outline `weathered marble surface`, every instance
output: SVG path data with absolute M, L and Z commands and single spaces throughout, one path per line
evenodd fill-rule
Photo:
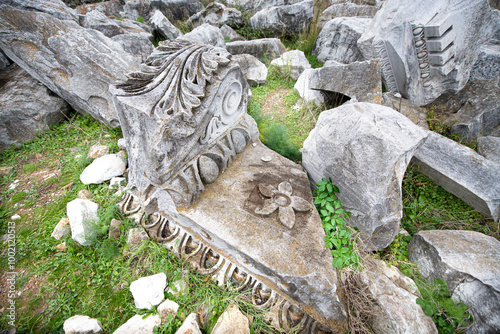
M 204 9 L 195 14 L 188 19 L 187 24 L 196 27 L 206 23 L 219 27 L 226 24 L 232 27 L 237 27 L 242 25 L 243 23 L 241 12 L 235 8 L 227 7 L 224 4 L 216 2 L 212 2 Z
M 247 41 L 238 41 L 226 43 L 226 47 L 229 52 L 234 55 L 239 54 L 250 54 L 259 59 L 260 61 L 267 62 L 271 61 L 277 58 L 285 52 L 286 52 L 286 48 L 278 38 L 265 38 L 263 39 L 259 39 Z

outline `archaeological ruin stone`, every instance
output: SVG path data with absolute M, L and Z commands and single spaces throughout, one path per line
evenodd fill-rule
M 89 166 L 87 166 L 84 170 L 80 176 L 80 181 L 84 184 L 99 184 L 103 182 L 107 181 L 117 176 L 121 176 L 125 172 L 126 166 L 126 159 L 118 154 L 109 154 L 104 156 L 95 159 Z
M 215 2 L 211 2 L 206 8 L 195 14 L 188 19 L 187 24 L 194 27 L 197 27 L 205 23 L 207 23 L 219 27 L 226 24 L 227 25 L 235 28 L 243 25 L 242 15 L 240 11 L 234 8 L 227 7 L 221 3 Z
M 284 73 L 288 73 L 293 80 L 297 80 L 304 70 L 312 68 L 303 51 L 297 50 L 293 50 L 284 53 L 278 58 L 271 61 L 271 65 L 279 67 Z
M 167 279 L 165 273 L 160 273 L 158 274 L 140 278 L 130 283 L 130 290 L 132 294 L 134 299 L 135 307 L 141 309 L 148 309 L 150 310 L 161 303 L 164 299 L 164 291 L 167 285 Z
M 244 40 L 244 37 L 237 33 L 236 31 L 226 24 L 225 24 L 220 27 L 220 29 L 226 41 L 227 39 L 231 42 L 234 41 L 240 41 Z
M 211 276 L 219 285 L 227 285 L 250 293 L 251 302 L 268 311 L 270 322 L 285 331 L 326 329 L 341 332 L 346 329 L 346 314 L 338 295 L 337 276 L 331 265 L 331 253 L 323 246 L 324 233 L 318 213 L 313 209 L 312 196 L 307 175 L 301 167 L 267 148 L 259 142 L 256 123 L 247 113 L 248 85 L 237 64 L 226 50 L 195 42 L 178 39 L 160 45 L 142 67 L 142 71 L 130 74 L 127 81 L 117 85 L 113 90 L 129 158 L 129 192 L 122 200 L 121 207 L 127 215 L 135 215 L 150 237 L 191 262 L 200 273 Z M 292 316 L 298 321 L 289 322 L 287 317 Z
M 314 0 L 306 0 L 294 4 L 288 5 L 269 7 L 261 10 L 253 15 L 250 20 L 250 25 L 253 29 L 270 32 L 278 36 L 294 34 L 303 32 L 309 28 L 310 21 L 313 17 Z
M 391 108 L 370 103 L 350 103 L 321 113 L 316 125 L 304 142 L 302 164 L 307 171 L 313 186 L 324 178 L 332 178 L 333 182 L 340 190 L 339 197 L 344 208 L 352 213 L 348 223 L 359 228 L 365 247 L 373 250 L 386 248 L 398 233 L 402 210 L 402 182 L 404 174 L 415 150 L 424 142 L 427 135 L 425 131 Z
M 487 159 L 491 160 L 500 164 L 500 137 L 486 136 L 478 138 L 477 146 L 477 150 L 479 154 L 483 156 Z
M 140 65 L 133 57 L 123 51 L 122 47 L 96 30 L 83 28 L 72 21 L 58 19 L 48 14 L 31 11 L 23 11 L 3 4 L 0 8 L 0 47 L 10 59 L 14 60 L 17 64 L 67 102 L 77 111 L 83 114 L 88 114 L 107 125 L 118 126 L 118 120 L 108 87 L 117 80 L 125 78 L 125 73 L 136 70 Z
M 228 51 L 233 55 L 242 54 L 249 54 L 264 62 L 268 62 L 273 60 L 277 58 L 286 51 L 286 48 L 278 38 L 265 38 L 263 39 L 259 39 L 247 41 L 238 41 L 226 43 L 226 47 Z
M 75 11 L 66 5 L 63 1 L 59 0 L 3 0 L 0 4 L 11 6 L 21 10 L 31 11 L 45 13 L 55 17 L 56 18 L 62 20 L 69 20 L 73 21 L 78 22 L 78 18 Z
M 380 67 L 379 60 L 375 60 L 363 61 L 346 64 L 330 61 L 322 68 L 316 69 L 310 73 L 309 88 L 319 90 L 343 94 L 349 97 L 354 101 L 363 102 L 381 103 L 382 99 L 382 83 L 380 79 Z
M 207 23 L 199 26 L 183 36 L 182 35 L 182 39 L 190 40 L 218 47 L 223 48 L 225 47 L 225 43 L 224 38 L 220 29 Z
M 63 100 L 54 94 L 37 80 L 30 75 L 15 63 L 0 71 L 0 103 L 1 107 L 0 112 L 0 151 L 15 146 L 19 146 L 23 143 L 36 138 L 37 134 L 45 132 L 52 126 L 58 123 L 66 117 L 70 111 L 70 106 Z
M 157 10 L 153 14 L 150 19 L 150 23 L 153 27 L 155 32 L 166 39 L 170 40 L 174 39 L 183 35 L 181 31 L 176 27 L 163 15 L 161 11 Z
M 358 18 L 338 17 L 327 22 L 319 34 L 314 44 L 313 53 L 321 63 L 331 60 L 346 64 L 364 60 L 363 56 L 357 45 L 357 41 L 366 29 L 372 19 L 366 18 Z
M 268 70 L 264 63 L 263 63 L 253 56 L 248 54 L 233 55 L 231 59 L 237 62 L 243 74 L 250 86 L 253 86 L 265 83 L 268 74 Z
M 193 15 L 204 9 L 203 5 L 200 1 L 196 0 L 151 0 L 151 4 L 153 8 L 161 11 L 169 20 L 174 21 L 183 21 L 188 19 Z M 146 0 L 141 0 L 144 2 Z
M 469 148 L 433 132 L 429 132 L 428 139 L 415 153 L 414 158 L 416 162 L 420 167 L 420 172 L 426 175 L 436 183 L 468 204 L 483 214 L 493 218 L 496 222 L 500 217 L 500 169 L 497 163 L 488 160 Z
M 88 28 L 94 29 L 102 32 L 105 36 L 110 37 L 125 33 L 118 23 L 119 21 L 108 18 L 105 14 L 97 10 L 93 10 L 85 15 L 80 17 L 80 23 L 83 27 Z
M 202 334 L 201 329 L 200 331 L 199 325 L 197 319 L 197 314 L 195 313 L 190 313 L 186 318 L 180 327 L 176 330 L 175 334 Z
M 427 231 L 421 231 L 414 235 L 409 245 L 409 260 L 417 263 L 421 276 L 445 280 L 453 300 L 463 302 L 469 307 L 474 319 L 472 326 L 468 329 L 466 333 L 496 333 L 500 331 L 500 314 L 498 310 L 500 306 L 500 242 L 494 238 L 475 231 L 439 230 Z
M 319 90 L 311 89 L 310 87 L 311 77 L 314 75 L 315 71 L 314 69 L 306 69 L 299 77 L 296 82 L 294 86 L 294 90 L 298 92 L 299 95 L 304 101 L 313 103 L 318 106 L 326 101 L 323 93 Z
M 132 334 L 130 333 L 139 334 L 152 334 L 155 327 L 161 326 L 161 317 L 157 314 L 150 314 L 149 316 L 137 314 L 131 318 L 126 322 L 114 331 L 113 334 Z
M 96 235 L 97 237 L 98 228 L 97 224 L 99 220 L 97 213 L 98 206 L 99 205 L 89 200 L 75 199 L 67 204 L 67 215 L 69 219 L 71 230 L 72 238 L 82 246 L 90 246 L 95 240 Z
M 399 92 L 405 98 L 420 106 L 430 103 L 445 91 L 457 92 L 464 87 L 469 78 L 470 72 L 478 56 L 480 46 L 488 40 L 493 33 L 494 25 L 492 18 L 492 11 L 487 0 L 471 0 L 466 2 L 459 0 L 425 0 L 419 1 L 387 0 L 375 16 L 370 26 L 357 42 L 366 59 L 380 58 L 385 87 L 391 92 L 395 93 Z
M 75 315 L 65 320 L 63 325 L 63 329 L 66 334 L 103 334 L 102 326 L 101 322 L 96 319 L 81 315 Z
M 334 4 L 324 10 L 320 16 L 318 23 L 318 26 L 324 28 L 325 24 L 329 21 L 336 18 L 355 17 L 367 17 L 371 18 L 375 15 L 379 8 L 375 6 L 366 5 L 362 5 L 349 2 L 341 3 Z

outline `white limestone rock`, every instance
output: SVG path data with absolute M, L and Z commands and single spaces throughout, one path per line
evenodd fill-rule
M 305 31 L 309 27 L 313 14 L 314 0 L 306 0 L 295 4 L 270 7 L 263 9 L 253 15 L 250 20 L 250 25 L 253 29 L 271 32 L 279 36 L 298 33 Z
M 359 49 L 357 43 L 358 40 L 371 22 L 371 18 L 349 17 L 337 17 L 327 22 L 319 34 L 315 42 L 313 49 L 313 54 L 316 55 L 318 60 L 323 63 L 329 60 L 338 61 L 336 62 L 347 64 L 358 61 L 364 60 L 363 55 Z
M 174 21 L 184 21 L 188 20 L 191 16 L 203 10 L 204 6 L 200 1 L 196 0 L 152 0 L 151 2 L 152 8 L 159 9 L 169 20 Z M 141 0 L 141 2 L 146 2 L 145 0 Z
M 452 295 L 452 299 L 462 302 L 470 308 L 474 319 L 472 326 L 468 329 L 467 333 L 496 333 L 500 331 L 500 278 L 500 242 L 494 238 L 475 231 L 435 230 L 431 231 L 421 231 L 414 235 L 409 245 L 409 259 L 417 264 L 422 276 L 443 279 L 447 282 L 448 289 Z
M 207 23 L 204 24 L 199 26 L 183 36 L 182 35 L 182 39 L 197 41 L 205 44 L 212 45 L 218 47 L 225 48 L 226 46 L 222 33 L 220 29 Z
M 71 229 L 69 219 L 67 218 L 62 218 L 55 227 L 51 235 L 51 237 L 56 238 L 54 239 L 59 240 L 66 235 L 70 233 L 71 233 Z
M 123 156 L 116 154 L 109 154 L 98 158 L 95 160 L 88 166 L 84 170 L 80 176 L 80 179 L 83 184 L 99 184 L 103 182 L 107 181 L 115 177 L 123 175 L 126 168 L 127 161 Z
M 59 0 L 5 0 L 1 3 L 6 4 L 10 6 L 15 7 L 21 10 L 32 11 L 40 12 L 48 14 L 60 20 L 69 20 L 73 21 L 78 22 L 78 18 L 76 14 L 75 10 L 67 6 L 63 1 Z
M 224 4 L 216 2 L 211 2 L 213 3 L 208 4 L 206 8 L 195 14 L 188 19 L 187 23 L 193 27 L 197 27 L 205 23 L 220 27 L 226 24 L 232 27 L 238 27 L 244 24 L 243 23 L 241 12 L 235 8 L 227 7 Z
M 268 70 L 264 63 L 260 61 L 255 57 L 249 54 L 241 54 L 232 56 L 232 60 L 237 62 L 243 74 L 250 86 L 260 85 L 265 83 L 267 78 Z
M 121 45 L 124 51 L 133 56 L 137 63 L 143 63 L 147 58 L 154 50 L 154 46 L 152 42 L 153 38 L 151 34 L 144 32 L 140 32 L 136 33 L 127 33 L 114 36 L 111 39 Z
M 113 332 L 113 334 L 153 334 L 154 328 L 161 325 L 161 317 L 157 314 L 153 314 L 155 315 L 150 315 L 143 319 L 143 315 L 135 315 Z
M 54 95 L 51 91 L 28 73 L 16 64 L 13 64 L 0 71 L 0 80 L 2 84 L 0 88 L 0 103 L 1 107 L 0 116 L 0 151 L 14 146 L 18 146 L 37 137 L 37 133 L 42 133 L 48 130 L 52 126 L 60 122 L 70 111 L 70 107 L 64 100 L 59 97 Z
M 362 4 L 358 4 L 350 2 L 339 3 L 333 4 L 322 12 L 319 19 L 318 23 L 318 27 L 323 27 L 329 21 L 336 18 L 349 17 L 362 17 L 373 18 L 376 13 L 379 9 L 377 6 L 366 5 Z
M 398 233 L 402 210 L 401 188 L 404 174 L 414 152 L 425 140 L 427 133 L 395 110 L 384 106 L 368 103 L 351 103 L 321 113 L 316 125 L 304 143 L 303 150 L 303 167 L 308 171 L 312 186 L 324 178 L 331 178 L 340 191 L 338 196 L 346 210 L 352 212 L 348 223 L 359 228 L 365 247 L 372 250 L 386 248 Z
M 175 334 L 202 334 L 199 328 L 197 317 L 196 313 L 191 313 L 184 321 L 181 327 L 176 330 Z
M 118 23 L 119 21 L 108 18 L 105 14 L 97 10 L 93 10 L 88 13 L 84 16 L 81 16 L 80 23 L 83 27 L 97 30 L 101 32 L 106 36 L 112 38 L 110 37 L 125 33 Z
M 228 51 L 233 55 L 242 54 L 248 54 L 252 55 L 257 58 L 262 62 L 267 63 L 281 56 L 286 50 L 285 46 L 282 43 L 278 38 L 265 38 L 263 39 L 259 39 L 247 41 L 238 41 L 226 43 L 226 47 Z
M 98 207 L 99 205 L 89 200 L 75 199 L 67 204 L 67 214 L 71 228 L 72 238 L 81 245 L 88 246 L 92 244 L 97 234 L 97 224 L 99 220 L 97 213 Z
M 278 67 L 285 71 L 290 71 L 290 75 L 293 80 L 297 80 L 304 70 L 312 68 L 308 60 L 305 56 L 304 52 L 299 50 L 289 51 L 284 53 L 278 58 L 271 61 L 271 65 L 277 66 Z
M 157 308 L 157 312 L 161 317 L 162 323 L 167 323 L 169 320 L 172 321 L 176 318 L 177 310 L 178 312 L 179 307 L 178 303 L 175 302 L 167 299 L 167 300 L 163 301 Z M 170 315 L 170 320 L 169 318 Z
M 164 291 L 167 284 L 166 281 L 166 276 L 163 272 L 158 274 L 140 278 L 130 284 L 130 290 L 133 296 L 136 308 L 143 309 L 147 309 L 151 310 L 155 306 L 161 303 L 164 299 Z
M 483 157 L 471 149 L 443 136 L 433 132 L 429 132 L 427 141 L 415 152 L 414 159 L 420 167 L 420 172 L 428 177 L 449 192 L 458 197 L 471 206 L 483 214 L 493 218 L 496 222 L 500 217 L 500 165 Z
M 477 59 L 481 45 L 491 37 L 495 25 L 492 19 L 493 15 L 487 0 L 470 0 L 465 2 L 460 0 L 423 0 L 419 1 L 387 0 L 375 16 L 371 24 L 358 41 L 358 46 L 366 59 L 381 58 L 382 72 L 385 86 L 389 92 L 398 93 L 420 106 L 430 103 L 445 91 L 456 92 L 463 88 L 469 79 L 470 72 Z
M 314 69 L 306 69 L 299 77 L 296 82 L 294 86 L 294 90 L 298 92 L 300 97 L 307 102 L 311 102 L 318 106 L 325 101 L 323 93 L 319 90 L 311 89 L 309 84 L 312 76 L 315 71 Z
M 244 40 L 244 37 L 237 33 L 236 31 L 226 24 L 225 24 L 221 26 L 220 29 L 225 39 L 225 40 L 229 40 L 230 42 L 235 41 L 239 41 Z
M 157 10 L 153 14 L 150 19 L 150 23 L 158 34 L 169 40 L 174 39 L 183 35 L 181 31 L 176 27 L 163 15 L 161 11 Z
M 244 315 L 243 315 L 236 304 L 231 304 L 218 319 L 216 324 L 211 333 L 212 334 L 223 334 L 227 333 L 238 334 L 250 334 L 249 319 Z
M 492 161 L 496 162 L 500 164 L 500 137 L 487 136 L 478 138 L 477 147 L 478 153 L 488 159 Z
M 99 334 L 103 333 L 102 326 L 101 322 L 96 319 L 81 315 L 76 315 L 69 318 L 64 322 L 63 327 L 65 334 Z
M 360 283 L 362 287 L 370 297 L 373 302 L 369 324 L 374 333 L 379 334 L 427 333 L 438 334 L 437 329 L 432 319 L 424 313 L 421 307 L 416 301 L 420 294 L 414 282 L 408 277 L 404 275 L 395 267 L 389 266 L 382 260 L 370 259 L 365 269 L 359 273 L 360 277 Z

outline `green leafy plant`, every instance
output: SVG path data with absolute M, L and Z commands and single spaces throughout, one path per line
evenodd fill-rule
M 418 298 L 416 302 L 421 306 L 425 314 L 432 318 L 436 325 L 439 333 L 448 334 L 459 333 L 463 333 L 468 326 L 472 323 L 472 317 L 468 310 L 467 305 L 460 303 L 456 304 L 450 297 L 450 292 L 448 291 L 447 284 L 444 280 L 440 279 L 431 280 L 419 279 L 415 281 L 423 298 Z
M 346 221 L 349 217 L 350 213 L 343 209 L 340 201 L 335 194 L 339 192 L 339 188 L 333 185 L 331 179 L 324 179 L 316 184 L 317 186 L 313 193 L 315 197 L 314 203 L 319 212 L 326 235 L 325 238 L 325 246 L 331 249 L 333 257 L 333 267 L 339 269 L 353 265 L 357 266 L 361 260 L 357 250 L 355 249 L 353 240 L 356 238 L 352 229 L 348 226 Z

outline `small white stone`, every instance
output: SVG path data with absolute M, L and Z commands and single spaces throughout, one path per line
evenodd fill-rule
M 182 325 L 175 333 L 176 334 L 201 334 L 198 323 L 196 313 L 191 313 L 184 321 Z
M 51 237 L 56 238 L 54 239 L 59 240 L 63 237 L 71 232 L 71 228 L 70 226 L 69 219 L 67 218 L 61 218 L 61 219 L 55 227 L 51 235 Z
M 67 204 L 67 216 L 68 216 L 71 228 L 72 238 L 80 244 L 80 245 L 87 246 L 91 245 L 97 232 L 97 228 L 96 224 L 99 220 L 97 215 L 98 205 L 90 200 L 75 199 Z
M 103 332 L 101 323 L 96 319 L 81 315 L 76 315 L 69 318 L 64 322 L 63 327 L 65 334 L 99 334 Z
M 21 216 L 18 214 L 13 214 L 15 215 L 11 216 L 11 220 L 15 221 L 21 219 Z
M 88 166 L 85 169 L 80 176 L 80 179 L 83 184 L 99 184 L 106 181 L 110 180 L 114 177 L 123 175 L 126 168 L 126 159 L 122 156 L 118 154 L 111 154 L 98 158 Z
M 161 303 L 164 299 L 164 292 L 166 285 L 166 276 L 163 272 L 158 274 L 141 278 L 135 281 L 130 284 L 130 290 L 133 296 L 136 308 L 143 309 L 147 309 L 151 310 L 155 306 Z

